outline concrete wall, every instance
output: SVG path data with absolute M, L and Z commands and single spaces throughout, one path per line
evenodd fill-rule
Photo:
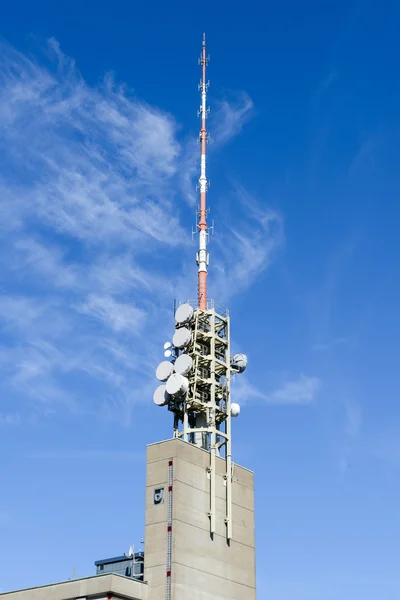
M 173 458 L 173 514 L 172 537 L 172 600 L 255 600 L 254 480 L 253 473 L 238 466 L 234 466 L 232 515 L 233 519 L 233 537 L 230 545 L 227 545 L 225 519 L 226 488 L 224 484 L 225 461 L 221 459 L 216 460 L 216 533 L 211 540 L 209 513 L 210 507 L 210 480 L 207 472 L 210 462 L 210 455 L 206 451 L 179 440 L 172 440 L 148 446 L 147 454 L 145 553 L 145 579 L 148 583 L 148 600 L 164 600 L 166 581 L 167 495 L 164 504 L 154 505 L 153 498 L 155 488 L 164 487 L 167 494 L 168 480 L 168 460 Z
M 147 600 L 147 586 L 141 582 L 117 575 L 106 574 L 108 575 L 100 575 L 82 579 L 73 580 L 56 584 L 22 590 L 0 594 L 0 600 L 105 600 L 111 598 L 114 600 Z

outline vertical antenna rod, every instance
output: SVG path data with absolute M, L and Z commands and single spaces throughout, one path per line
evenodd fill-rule
M 207 225 L 206 218 L 207 214 L 206 199 L 207 188 L 206 169 L 206 148 L 207 138 L 206 121 L 208 110 L 206 104 L 206 99 L 208 84 L 206 81 L 206 67 L 208 63 L 208 59 L 206 55 L 206 43 L 205 34 L 203 34 L 202 51 L 199 62 L 202 68 L 202 79 L 199 85 L 199 90 L 201 90 L 201 104 L 200 108 L 201 122 L 200 138 L 201 150 L 201 168 L 199 181 L 200 193 L 200 200 L 199 221 L 198 225 L 199 231 L 199 252 L 197 253 L 198 277 L 198 307 L 203 310 L 207 310 L 207 268 L 209 260 L 207 249 Z

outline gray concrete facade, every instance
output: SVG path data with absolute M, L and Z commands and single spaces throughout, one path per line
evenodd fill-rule
M 145 569 L 144 578 L 148 585 L 148 600 L 166 600 L 168 497 L 168 461 L 173 460 L 172 512 L 171 600 L 256 600 L 255 565 L 254 486 L 254 473 L 234 465 L 232 489 L 232 517 L 233 535 L 229 546 L 226 537 L 226 485 L 225 481 L 226 463 L 222 458 L 216 458 L 216 532 L 212 538 L 210 534 L 210 478 L 208 470 L 210 466 L 210 454 L 202 449 L 178 439 L 148 445 L 147 452 L 145 551 Z M 164 501 L 154 504 L 154 492 L 164 487 Z
M 4 593 L 0 593 L 0 600 L 115 600 L 147 600 L 147 586 L 142 582 L 115 574 L 106 574 L 49 585 L 11 592 Z

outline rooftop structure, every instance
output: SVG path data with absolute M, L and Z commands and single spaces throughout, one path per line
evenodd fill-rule
M 129 555 L 125 555 L 99 560 L 95 562 L 96 570 L 96 574 L 101 574 L 110 573 L 117 574 L 143 581 L 144 565 L 144 551 L 134 553 L 130 553 Z
M 143 583 L 134 579 L 120 576 L 115 574 L 105 574 L 107 575 L 94 576 L 86 578 L 67 581 L 49 585 L 25 589 L 12 592 L 0 593 L 0 600 L 148 600 L 148 587 Z
M 226 460 L 216 456 L 214 477 L 215 485 L 215 532 L 210 535 L 210 494 L 211 488 L 210 453 L 194 444 L 186 443 L 179 438 L 149 445 L 147 449 L 145 548 L 145 567 L 144 578 L 148 585 L 149 593 L 148 600 L 255 600 L 255 538 L 254 515 L 254 477 L 253 472 L 233 464 L 231 475 L 231 514 L 232 536 L 229 542 L 226 537 L 226 518 L 227 512 L 226 489 Z

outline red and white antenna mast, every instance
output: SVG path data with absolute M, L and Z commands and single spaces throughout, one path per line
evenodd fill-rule
M 207 214 L 206 197 L 208 185 L 206 174 L 206 152 L 207 136 L 206 121 L 209 110 L 206 105 L 207 99 L 207 91 L 209 84 L 206 80 L 206 69 L 209 59 L 206 54 L 206 41 L 205 34 L 203 34 L 202 50 L 199 62 L 202 69 L 202 78 L 199 87 L 201 94 L 201 103 L 199 113 L 201 117 L 200 143 L 201 147 L 201 165 L 199 182 L 200 194 L 200 198 L 199 221 L 198 225 L 199 233 L 199 250 L 196 257 L 196 261 L 198 266 L 198 307 L 203 310 L 207 310 L 207 268 L 209 261 L 209 256 L 207 250 L 207 240 L 208 236 L 207 227 Z

